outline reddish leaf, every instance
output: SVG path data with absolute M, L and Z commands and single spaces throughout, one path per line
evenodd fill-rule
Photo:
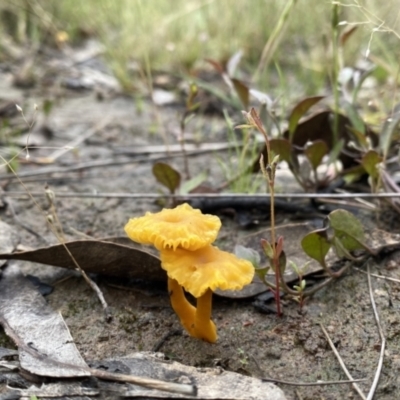
M 334 141 L 333 128 L 334 114 L 330 111 L 323 111 L 311 116 L 299 124 L 298 125 L 293 135 L 291 143 L 298 147 L 304 147 L 308 141 L 314 142 L 319 139 L 325 141 L 331 153 L 336 144 Z M 351 121 L 345 116 L 341 114 L 338 114 L 338 138 L 343 140 L 345 144 L 343 149 L 344 151 L 339 154 L 339 159 L 346 169 L 357 164 L 356 160 L 359 153 L 355 149 L 348 146 L 348 144 L 352 138 L 352 134 L 347 127 L 351 126 Z M 366 127 L 366 134 L 370 139 L 372 144 L 376 145 L 378 141 L 377 136 L 372 130 Z M 287 140 L 289 137 L 289 132 L 288 130 L 284 132 L 284 136 Z
M 343 32 L 340 36 L 339 41 L 340 45 L 343 47 L 346 43 L 347 41 L 353 34 L 357 29 L 358 27 L 357 25 L 354 25 L 350 26 L 346 29 Z
M 209 58 L 205 59 L 205 61 L 212 65 L 215 69 L 215 70 L 221 74 L 221 75 L 225 73 L 225 69 L 223 65 L 220 63 L 212 59 L 208 59 Z
M 298 103 L 293 109 L 290 115 L 289 120 L 289 133 L 290 133 L 289 137 L 291 141 L 299 121 L 302 116 L 315 104 L 325 97 L 323 96 L 315 96 L 313 97 L 305 98 Z
M 232 78 L 231 80 L 233 84 L 235 91 L 237 94 L 243 105 L 245 110 L 247 110 L 249 105 L 249 90 L 248 86 L 238 79 Z
M 279 154 L 280 158 L 280 160 L 283 160 L 289 163 L 291 162 L 292 151 L 292 147 L 289 141 L 285 139 L 271 139 L 270 141 L 270 145 L 271 151 L 275 154 Z

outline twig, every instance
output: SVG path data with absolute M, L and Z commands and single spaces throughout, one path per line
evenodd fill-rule
M 80 272 L 82 276 L 87 283 L 97 295 L 105 313 L 107 321 L 110 321 L 111 317 L 110 310 L 106 301 L 103 294 L 98 286 L 86 273 L 81 267 L 75 258 L 66 244 L 62 225 L 58 217 L 58 216 L 55 204 L 55 196 L 53 190 L 52 192 L 47 186 L 45 189 L 46 196 L 50 204 L 50 208 L 53 223 L 48 217 L 47 221 L 52 231 L 56 236 L 59 241 L 63 246 L 68 255 L 75 266 L 76 270 Z
M 367 379 L 347 380 L 331 381 L 303 382 L 299 382 L 280 380 L 273 378 L 266 377 L 262 376 L 261 378 L 260 376 L 261 381 L 269 382 L 274 383 L 283 384 L 291 386 L 322 386 L 326 385 L 345 384 L 364 381 Z M 251 356 L 257 367 L 261 375 L 265 374 L 264 373 L 264 372 L 261 368 L 255 356 L 251 354 Z
M 50 164 L 56 161 L 60 157 L 66 153 L 72 150 L 77 146 L 95 134 L 106 126 L 107 126 L 110 121 L 110 117 L 106 117 L 92 128 L 93 129 L 88 129 L 85 133 L 81 134 L 76 138 L 61 148 L 57 150 L 50 155 L 46 157 L 36 158 L 31 161 L 42 164 Z
M 373 277 L 375 277 L 379 279 L 383 279 L 389 281 L 395 282 L 396 283 L 400 283 L 400 280 L 398 279 L 393 278 L 376 274 L 370 273 L 369 275 Z M 362 273 L 368 275 L 368 272 L 366 272 L 358 268 L 354 267 L 352 268 Z
M 346 384 L 360 382 L 367 380 L 365 379 L 348 380 L 328 381 L 306 382 L 297 382 L 280 380 L 272 378 L 266 378 L 262 377 L 261 380 L 267 382 L 282 384 L 293 386 L 320 386 L 329 385 Z
M 351 198 L 363 197 L 366 198 L 400 198 L 400 193 L 380 193 L 376 194 L 372 193 L 354 193 L 340 194 L 318 193 L 283 193 L 279 194 L 275 194 L 275 198 L 290 199 L 309 199 L 330 198 L 334 199 Z M 152 199 L 169 198 L 173 196 L 166 194 L 162 195 L 153 193 L 113 193 L 101 192 L 97 193 L 89 192 L 84 193 L 64 192 L 55 192 L 57 197 L 72 198 L 131 198 L 135 199 L 139 198 Z M 199 199 L 203 198 L 212 199 L 216 198 L 233 199 L 268 199 L 269 195 L 263 194 L 247 194 L 243 193 L 229 194 L 205 194 L 186 194 L 183 196 L 175 196 L 176 200 L 186 201 L 190 199 Z M 13 197 L 28 196 L 26 192 L 18 191 L 7 191 L 7 196 Z M 43 192 L 37 192 L 31 191 L 33 196 L 44 196 Z M 9 178 L 8 174 L 7 176 L 0 176 L 0 180 Z M 52 173 L 57 172 L 67 172 L 60 169 L 57 171 L 53 170 Z M 113 163 L 113 165 L 119 165 L 127 162 L 125 161 L 120 163 Z M 78 169 L 81 167 L 72 167 Z
M 155 155 L 157 156 L 148 155 L 140 157 L 135 157 L 134 159 L 128 158 L 121 160 L 110 159 L 104 160 L 79 163 L 75 163 L 74 165 L 65 167 L 43 167 L 34 171 L 22 171 L 17 174 L 21 178 L 38 176 L 56 173 L 65 173 L 79 171 L 92 168 L 100 168 L 110 166 L 116 166 L 134 163 L 147 163 L 171 159 L 177 157 L 183 157 L 182 153 L 173 155 Z M 7 180 L 14 180 L 18 178 L 13 174 L 8 173 L 0 175 L 0 180 L 6 179 Z M 187 151 L 187 155 L 194 156 L 210 152 L 207 150 L 196 150 L 194 151 Z
M 345 373 L 349 380 L 354 380 L 349 372 L 337 350 L 330 337 L 328 333 L 322 323 L 320 323 L 320 326 L 325 336 L 341 367 Z M 352 383 L 353 388 L 355 389 L 363 400 L 366 400 L 366 398 L 360 387 L 356 383 Z
M 105 380 L 114 381 L 126 382 L 157 390 L 160 390 L 184 395 L 197 396 L 197 389 L 196 385 L 167 382 L 159 380 L 123 374 L 113 373 L 107 371 L 89 368 L 88 369 L 92 376 Z
M 369 263 L 367 263 L 367 270 L 368 284 L 371 303 L 373 310 L 375 319 L 378 329 L 379 334 L 381 341 L 381 349 L 378 364 L 372 385 L 368 394 L 367 400 L 372 400 L 374 396 L 376 388 L 378 384 L 382 368 L 384 356 L 386 340 L 385 339 L 377 310 L 373 294 L 371 280 Z

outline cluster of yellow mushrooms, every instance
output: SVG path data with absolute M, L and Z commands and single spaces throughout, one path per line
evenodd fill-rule
M 162 268 L 168 273 L 168 288 L 172 307 L 180 319 L 181 324 L 191 336 L 213 343 L 218 339 L 215 324 L 211 319 L 212 297 L 212 291 L 218 288 L 224 290 L 239 290 L 252 281 L 254 274 L 254 267 L 249 261 L 241 259 L 230 253 L 222 251 L 216 247 L 211 245 L 217 236 L 222 223 L 217 216 L 203 214 L 198 210 L 185 203 L 173 209 L 164 209 L 158 213 L 152 213 L 148 212 L 142 217 L 130 219 L 125 227 L 125 231 L 131 240 L 144 244 L 151 244 L 159 250 Z M 184 290 L 193 295 L 197 300 L 197 307 L 193 306 L 185 297 Z

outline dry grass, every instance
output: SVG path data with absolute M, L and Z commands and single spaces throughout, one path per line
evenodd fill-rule
M 122 82 L 129 80 L 129 70 L 135 61 L 146 67 L 181 72 L 203 63 L 205 58 L 226 59 L 239 50 L 244 52 L 242 66 L 252 73 L 256 70 L 264 47 L 273 31 L 281 21 L 281 15 L 286 3 L 279 0 L 127 0 L 70 0 L 66 1 L 52 0 L 0 0 L 0 7 L 19 11 L 19 19 L 25 15 L 21 10 L 30 9 L 32 19 L 58 30 L 66 30 L 72 39 L 77 39 L 82 30 L 96 34 L 106 45 L 109 62 L 115 73 Z M 331 61 L 332 15 L 332 1 L 309 0 L 297 1 L 280 31 L 279 41 L 273 54 L 266 73 L 260 75 L 258 84 L 262 89 L 271 84 L 270 71 L 280 70 L 294 72 L 294 78 L 308 83 L 307 91 L 314 92 L 325 82 Z M 391 0 L 383 3 L 379 0 L 342 0 L 340 10 L 340 20 L 358 24 L 359 28 L 347 43 L 343 56 L 345 63 L 351 65 L 370 48 L 371 54 L 379 56 L 396 71 L 400 47 L 400 18 L 397 0 Z M 291 85 L 281 79 L 272 84 L 277 85 Z

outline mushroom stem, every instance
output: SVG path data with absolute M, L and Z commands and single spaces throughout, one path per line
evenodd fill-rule
M 194 336 L 198 338 L 206 341 L 211 343 L 215 343 L 217 339 L 216 327 L 214 323 L 211 319 L 212 301 L 212 292 L 209 288 L 205 293 L 197 299 L 197 309 L 195 314 L 194 331 Z
M 194 331 L 194 325 L 195 319 L 196 309 L 186 298 L 182 286 L 174 279 L 168 277 L 168 290 L 172 307 L 175 312 L 179 317 L 182 325 L 191 336 L 195 336 Z

